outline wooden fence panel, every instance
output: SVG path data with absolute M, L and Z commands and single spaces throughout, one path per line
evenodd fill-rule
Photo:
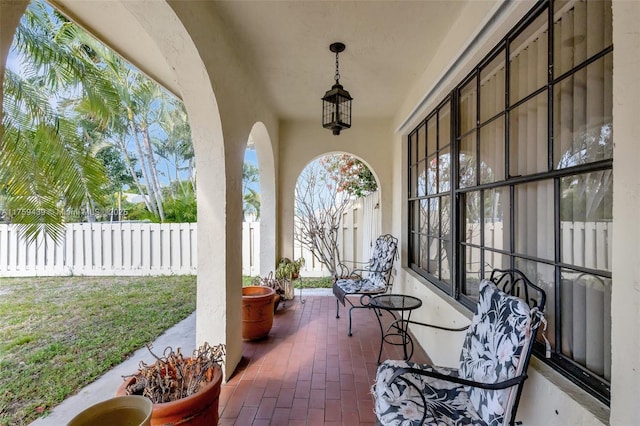
M 72 223 L 67 225 L 64 235 L 60 243 L 55 244 L 51 238 L 42 236 L 30 245 L 18 237 L 17 228 L 12 225 L 0 224 L 0 276 L 7 277 L 33 276 L 90 275 L 98 276 L 119 275 L 133 275 L 195 274 L 197 270 L 197 224 L 109 223 Z

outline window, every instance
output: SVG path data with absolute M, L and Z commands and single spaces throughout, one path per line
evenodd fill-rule
M 552 359 L 541 358 L 604 402 L 609 403 L 610 357 L 610 325 L 613 149 L 612 115 L 612 26 L 610 1 L 565 0 L 540 2 L 409 136 L 409 243 L 410 267 L 470 308 L 476 301 L 479 281 L 495 268 L 517 267 L 547 292 L 548 337 L 552 346 Z M 430 130 L 444 115 L 453 117 L 450 135 Z
M 409 167 L 410 183 L 409 212 L 410 210 L 410 240 L 412 241 L 410 253 L 410 262 L 413 268 L 432 277 L 441 288 L 450 293 L 452 289 L 452 226 L 451 167 L 452 163 L 451 140 L 451 102 L 449 98 L 415 129 L 409 137 L 410 163 Z

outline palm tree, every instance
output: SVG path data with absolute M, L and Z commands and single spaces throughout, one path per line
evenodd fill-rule
M 164 131 L 168 138 L 181 139 L 176 151 L 191 163 L 193 156 L 188 125 L 178 125 L 179 136 L 169 134 L 162 122 L 167 111 L 177 110 L 181 103 L 129 65 L 120 57 L 43 2 L 38 0 L 28 7 L 16 34 L 15 48 L 24 60 L 24 71 L 19 75 L 7 70 L 4 86 L 4 111 L 0 166 L 0 194 L 6 199 L 5 207 L 12 222 L 20 224 L 23 234 L 33 241 L 42 231 L 57 239 L 62 236 L 64 222 L 72 218 L 66 213 L 87 212 L 103 203 L 108 185 L 105 170 L 96 153 L 106 147 L 116 148 L 121 154 L 134 185 L 143 197 L 147 208 L 157 219 L 164 220 L 163 204 L 164 200 L 157 169 L 154 134 Z M 187 122 L 184 112 L 181 122 Z
M 102 163 L 94 156 L 100 145 L 84 137 L 71 116 L 65 114 L 63 94 L 81 94 L 84 103 L 90 105 L 96 116 L 104 120 L 106 113 L 117 101 L 117 94 L 110 83 L 101 77 L 101 69 L 78 53 L 84 48 L 77 38 L 77 28 L 42 3 L 36 2 L 29 6 L 16 32 L 15 47 L 24 59 L 23 73 L 19 75 L 9 70 L 5 72 L 3 105 L 2 136 L 0 143 L 0 192 L 4 196 L 7 218 L 18 225 L 19 232 L 32 242 L 43 232 L 58 241 L 63 235 L 65 221 L 72 219 L 80 213 L 89 213 L 88 208 L 102 205 L 107 181 Z
M 153 140 L 155 153 L 165 161 L 167 177 L 172 182 L 176 181 L 176 185 L 170 185 L 173 198 L 179 197 L 175 190 L 179 190 L 182 195 L 186 195 L 190 188 L 183 181 L 180 177 L 180 173 L 186 169 L 188 172 L 188 179 L 191 180 L 192 167 L 189 166 L 194 157 L 193 152 L 193 146 L 191 140 L 191 134 L 186 110 L 182 102 L 161 92 L 160 96 L 161 108 L 159 115 L 158 124 L 166 136 L 164 139 L 157 138 Z M 186 167 L 182 166 L 186 163 Z
M 243 200 L 243 214 L 245 217 L 249 214 L 253 214 L 258 219 L 260 215 L 260 193 L 250 186 L 259 182 L 259 169 L 252 164 L 245 162 L 243 165 L 242 186 Z

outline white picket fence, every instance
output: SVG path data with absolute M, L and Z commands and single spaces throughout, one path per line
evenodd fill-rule
M 119 275 L 123 276 L 142 275 L 197 274 L 197 223 L 164 224 L 119 222 L 113 223 L 100 222 L 96 223 L 68 223 L 63 240 L 56 244 L 50 238 L 42 236 L 30 246 L 20 238 L 15 225 L 0 224 L 0 277 L 85 275 L 92 276 Z M 378 200 L 377 193 L 356 201 L 344 215 L 339 244 L 342 250 L 343 259 L 359 260 L 368 259 L 371 246 L 380 232 Z M 243 227 L 243 275 L 255 276 L 260 274 L 260 222 L 244 222 Z M 294 258 L 304 257 L 306 261 L 301 276 L 328 276 L 328 271 L 315 258 L 311 252 L 296 244 L 294 251 Z
M 338 236 L 338 245 L 342 261 L 354 260 L 359 261 L 368 260 L 371 256 L 371 251 L 376 239 L 381 233 L 379 201 L 379 195 L 377 191 L 365 197 L 356 199 L 352 204 L 343 214 L 341 221 L 341 231 Z M 243 275 L 254 276 L 260 274 L 260 222 L 243 222 Z M 305 263 L 301 270 L 301 277 L 316 277 L 329 276 L 330 274 L 326 267 L 315 258 L 313 252 L 303 247 L 296 241 L 294 245 L 293 255 L 296 260 L 301 257 L 305 259 Z
M 612 221 L 588 222 L 579 222 L 561 221 L 560 228 L 562 247 L 561 253 L 563 262 L 580 267 L 610 271 L 612 258 Z M 503 227 L 502 221 L 485 224 L 484 242 L 486 246 L 504 250 L 510 242 L 504 240 Z M 553 241 L 548 241 L 536 235 L 536 250 L 533 254 L 545 258 L 553 258 Z M 468 249 L 466 255 L 466 271 L 477 271 L 480 267 L 480 251 Z M 479 245 L 481 241 L 479 224 L 468 224 L 466 228 L 465 241 Z M 508 267 L 502 263 L 504 259 L 501 254 L 488 250 L 485 254 L 485 263 L 494 267 Z
M 67 225 L 63 240 L 57 245 L 49 237 L 41 237 L 29 246 L 19 237 L 15 225 L 0 225 L 0 276 L 8 277 L 31 276 L 88 275 L 94 276 L 121 275 L 125 276 L 140 275 L 196 274 L 197 270 L 197 226 L 193 223 L 156 224 L 152 223 L 73 223 Z

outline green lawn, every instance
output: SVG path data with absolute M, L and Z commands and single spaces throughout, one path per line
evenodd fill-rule
M 94 277 L 0 278 L 0 425 L 21 425 L 28 424 L 123 360 L 131 353 L 153 340 L 167 329 L 192 313 L 196 305 L 196 276 L 168 276 L 164 277 Z
M 295 288 L 332 288 L 332 282 L 331 277 L 321 277 L 317 278 L 309 277 L 303 277 L 299 279 L 301 280 L 295 282 Z M 243 276 L 243 286 L 255 285 L 259 285 L 259 277 L 255 277 Z

